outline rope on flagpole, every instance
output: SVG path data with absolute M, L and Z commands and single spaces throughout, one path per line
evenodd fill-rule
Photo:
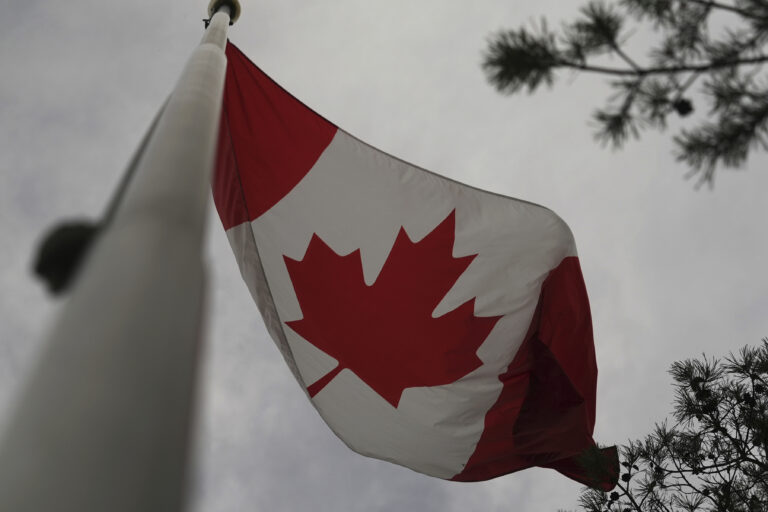
M 226 64 L 226 32 L 232 15 L 239 14 L 239 5 L 231 0 L 212 3 L 212 22 L 185 67 L 145 146 L 110 222 L 106 224 L 85 257 L 78 278 L 50 330 L 36 364 L 24 383 L 0 442 L 0 511 L 24 512 L 55 510 L 60 512 L 109 511 L 178 512 L 182 510 L 205 297 L 205 273 L 202 252 Z
M 140 158 L 165 106 L 165 102 L 156 115 L 123 174 L 102 218 L 97 221 L 83 219 L 62 221 L 53 226 L 44 236 L 36 252 L 33 268 L 35 275 L 45 283 L 52 294 L 56 296 L 65 293 L 74 281 L 81 264 L 98 234 L 109 223 L 122 199 Z M 207 29 L 214 14 L 220 10 L 230 14 L 229 26 L 233 25 L 240 16 L 241 8 L 237 0 L 212 0 L 208 7 L 209 17 L 203 20 Z
M 163 111 L 167 103 L 167 99 L 155 116 L 124 172 L 100 219 L 96 220 L 82 219 L 60 221 L 44 235 L 36 251 L 33 269 L 36 276 L 46 284 L 50 293 L 55 296 L 63 295 L 75 280 L 81 264 L 98 235 L 112 220 L 122 199 Z
M 75 279 L 81 264 L 98 234 L 112 218 L 132 177 L 138 162 L 166 104 L 164 104 L 153 120 L 143 139 L 122 176 L 120 182 L 101 219 L 94 221 L 83 219 L 63 221 L 52 227 L 44 236 L 36 252 L 33 268 L 35 275 L 43 281 L 53 295 L 60 295 L 66 292 Z M 241 8 L 237 0 L 211 0 L 208 7 L 209 17 L 203 20 L 207 29 L 214 14 L 220 10 L 230 15 L 229 26 L 233 25 L 240 16 Z

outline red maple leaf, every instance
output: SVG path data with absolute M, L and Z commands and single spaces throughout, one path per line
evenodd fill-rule
M 336 368 L 306 389 L 313 397 L 344 368 L 348 368 L 393 406 L 397 408 L 404 388 L 445 385 L 456 381 L 482 365 L 476 352 L 500 317 L 474 317 L 474 298 L 440 317 L 433 318 L 431 313 L 477 255 L 454 258 L 452 254 L 455 236 L 455 213 L 451 212 L 433 231 L 416 244 L 401 227 L 389 256 L 375 282 L 370 287 L 364 283 L 360 249 L 344 256 L 338 255 L 315 234 L 311 240 L 303 260 L 284 259 L 303 314 L 303 319 L 286 322 L 296 333 L 339 362 Z

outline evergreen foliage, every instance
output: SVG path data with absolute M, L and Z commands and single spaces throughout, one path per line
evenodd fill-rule
M 676 391 L 672 425 L 662 424 L 642 440 L 629 442 L 621 451 L 622 472 L 617 488 L 607 493 L 585 487 L 578 501 L 586 512 L 760 512 L 768 509 L 768 337 L 757 347 L 746 347 L 722 360 L 703 358 L 675 362 L 670 369 Z
M 709 115 L 692 128 L 683 129 L 674 137 L 677 159 L 686 163 L 701 183 L 712 184 L 717 167 L 738 167 L 744 164 L 751 150 L 768 148 L 768 80 L 762 73 L 764 64 L 768 61 L 768 0 L 617 0 L 610 4 L 603 0 L 592 0 L 581 9 L 579 18 L 554 32 L 544 20 L 539 27 L 505 30 L 492 36 L 485 54 L 483 67 L 491 84 L 501 93 L 533 92 L 542 85 L 552 86 L 559 68 L 607 75 L 615 92 L 605 106 L 595 111 L 596 139 L 615 148 L 621 147 L 631 137 L 638 137 L 643 128 L 665 129 L 669 115 L 688 116 L 695 110 L 691 89 L 697 82 L 701 85 L 695 101 L 707 104 Z M 630 56 L 625 49 L 630 32 L 647 25 L 659 37 L 642 62 Z M 602 65 L 603 58 L 610 55 L 622 61 L 620 66 Z M 631 29 L 626 27 L 630 21 L 635 23 Z M 727 28 L 717 28 L 724 21 Z

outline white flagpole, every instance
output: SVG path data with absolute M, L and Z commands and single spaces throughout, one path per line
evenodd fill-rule
M 211 21 L 202 41 L 191 56 L 138 161 L 135 174 L 111 222 L 95 242 L 48 337 L 39 360 L 22 389 L 0 444 L 0 511 L 17 512 L 177 512 L 182 510 L 204 304 L 205 273 L 202 258 L 204 229 L 226 66 L 225 49 L 227 27 L 241 10 L 235 0 L 213 0 L 210 7 Z

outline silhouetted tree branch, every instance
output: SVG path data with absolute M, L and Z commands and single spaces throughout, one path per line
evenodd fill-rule
M 701 79 L 701 100 L 708 103 L 711 118 L 674 136 L 677 158 L 691 166 L 690 175 L 698 175 L 700 183 L 712 183 L 717 166 L 738 167 L 745 162 L 751 150 L 768 148 L 768 80 L 761 74 L 768 57 L 768 0 L 734 0 L 730 3 L 701 0 L 618 0 L 611 5 L 604 0 L 592 0 L 581 9 L 579 18 L 563 26 L 559 32 L 552 31 L 544 20 L 538 27 L 506 30 L 494 35 L 489 42 L 483 64 L 488 80 L 500 93 L 534 92 L 541 84 L 553 85 L 556 71 L 562 69 L 607 75 L 615 92 L 606 106 L 594 112 L 593 119 L 597 126 L 596 139 L 618 149 L 632 136 L 637 137 L 644 128 L 665 129 L 670 113 L 685 117 L 694 112 L 694 103 L 687 91 Z M 642 64 L 625 50 L 625 26 L 631 18 L 637 23 L 649 23 L 659 37 Z M 719 33 L 711 27 L 714 13 L 728 14 L 732 23 Z M 595 61 L 607 55 L 617 56 L 626 66 L 612 67 Z
M 607 493 L 585 487 L 578 501 L 586 512 L 760 512 L 768 509 L 768 337 L 759 347 L 746 347 L 722 360 L 704 357 L 674 363 L 670 370 L 676 390 L 672 427 L 664 422 L 643 440 L 629 442 L 621 451 L 622 476 L 615 491 Z

